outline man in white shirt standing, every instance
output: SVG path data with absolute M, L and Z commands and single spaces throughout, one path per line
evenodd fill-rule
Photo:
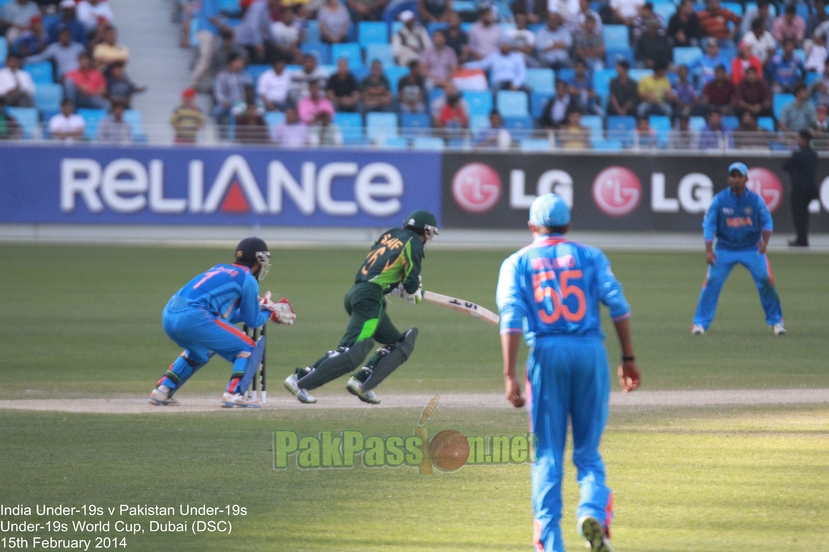
M 83 118 L 74 113 L 74 106 L 71 100 L 63 100 L 61 104 L 61 112 L 50 119 L 49 124 L 49 130 L 52 135 L 59 140 L 67 144 L 71 144 L 82 137 L 85 129 L 85 122 Z
M 3 97 L 6 105 L 16 107 L 34 107 L 33 97 L 35 92 L 35 86 L 31 76 L 21 69 L 22 62 L 18 55 L 11 53 L 6 60 L 6 67 L 0 70 L 0 97 Z
M 758 17 L 752 22 L 751 31 L 745 34 L 742 39 L 742 44 L 748 44 L 751 48 L 753 55 L 758 58 L 764 66 L 767 61 L 774 53 L 777 47 L 777 43 L 771 33 L 766 29 L 764 20 Z
M 291 74 L 286 68 L 286 63 L 285 59 L 277 59 L 271 68 L 261 74 L 257 82 L 257 94 L 263 102 L 267 111 L 272 111 L 276 110 L 283 111 L 287 105 L 291 88 Z
M 97 27 L 99 20 L 104 19 L 107 24 L 112 24 L 114 20 L 113 13 L 108 3 L 104 0 L 81 0 L 77 5 L 76 11 L 77 15 L 77 19 L 81 21 L 89 33 L 93 32 Z

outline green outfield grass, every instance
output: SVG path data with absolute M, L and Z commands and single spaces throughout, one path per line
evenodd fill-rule
M 415 467 L 273 470 L 273 432 L 287 429 L 305 437 L 350 429 L 381 437 L 413 435 L 421 409 L 309 409 L 130 415 L 43 413 L 0 410 L 0 505 L 241 505 L 249 514 L 234 519 L 233 535 L 144 534 L 129 538 L 128 550 L 422 551 L 529 550 L 532 521 L 528 465 L 466 466 L 457 472 L 420 475 Z M 826 541 L 829 406 L 614 409 L 602 446 L 616 500 L 615 543 L 618 551 L 685 552 L 748 550 L 821 550 Z M 225 249 L 193 248 L 0 245 L 0 399 L 145 396 L 179 351 L 162 332 L 159 315 L 169 297 L 191 277 L 230 256 Z M 705 268 L 702 253 L 609 253 L 633 310 L 634 338 L 645 390 L 829 387 L 823 343 L 829 330 L 829 255 L 770 255 L 790 335 L 776 338 L 765 324 L 756 291 L 746 271 L 736 269 L 724 289 L 717 318 L 707 336 L 691 336 L 689 330 Z M 365 253 L 359 249 L 273 250 L 274 266 L 263 287 L 290 298 L 299 316 L 293 328 L 269 326 L 270 395 L 282 392 L 280 381 L 295 366 L 305 365 L 338 342 L 346 320 L 341 299 Z M 398 300 L 389 309 L 400 329 L 417 325 L 421 330 L 415 355 L 377 391 L 429 393 L 502 390 L 498 329 L 435 305 L 409 306 Z M 493 309 L 498 266 L 509 251 L 429 251 L 424 264 L 424 286 L 437 292 L 464 297 Z M 426 424 L 431 435 L 448 428 L 470 435 L 521 435 L 527 430 L 524 410 L 439 408 Z M 217 358 L 195 376 L 178 396 L 219 394 L 226 384 L 230 365 Z M 564 530 L 569 550 L 581 550 L 572 513 L 578 494 L 571 465 L 566 467 Z M 620 355 L 612 333 L 607 345 L 613 360 Z M 341 382 L 330 385 L 327 393 L 343 393 Z M 147 517 L 129 520 L 147 525 Z

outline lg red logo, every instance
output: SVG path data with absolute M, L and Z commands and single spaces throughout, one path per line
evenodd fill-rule
M 748 171 L 748 176 L 747 187 L 761 196 L 765 202 L 769 211 L 773 213 L 777 210 L 782 201 L 783 195 L 783 186 L 775 173 L 767 169 L 754 167 Z
M 596 178 L 593 185 L 593 197 L 596 204 L 603 212 L 611 216 L 625 216 L 634 211 L 639 205 L 642 195 L 642 189 L 639 179 L 633 172 L 626 168 L 617 166 L 605 169 Z
M 464 166 L 455 174 L 452 183 L 452 193 L 457 204 L 466 211 L 472 213 L 483 213 L 492 209 L 497 203 L 501 196 L 502 182 L 497 172 L 487 165 L 479 163 L 472 163 Z

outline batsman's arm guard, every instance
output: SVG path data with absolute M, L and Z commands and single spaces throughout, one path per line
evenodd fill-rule
M 406 362 L 413 352 L 418 332 L 418 328 L 412 328 L 406 332 L 402 340 L 394 344 L 382 348 L 377 352 L 380 356 L 375 365 L 370 376 L 363 384 L 363 388 L 366 392 L 376 387 L 397 368 L 405 362 Z
M 344 351 L 333 351 L 329 353 L 328 358 L 324 360 L 312 371 L 297 381 L 299 387 L 310 391 L 361 367 L 363 362 L 374 345 L 374 341 L 370 337 L 358 342 L 351 347 Z

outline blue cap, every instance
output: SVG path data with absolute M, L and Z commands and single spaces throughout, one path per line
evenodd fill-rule
M 747 176 L 748 172 L 747 166 L 741 162 L 735 162 L 730 165 L 728 169 L 728 174 L 735 170 L 741 173 L 742 175 Z
M 541 195 L 534 200 L 530 208 L 530 222 L 537 226 L 545 226 L 549 227 L 564 226 L 570 223 L 570 209 L 563 198 L 555 194 L 551 193 L 545 195 Z

